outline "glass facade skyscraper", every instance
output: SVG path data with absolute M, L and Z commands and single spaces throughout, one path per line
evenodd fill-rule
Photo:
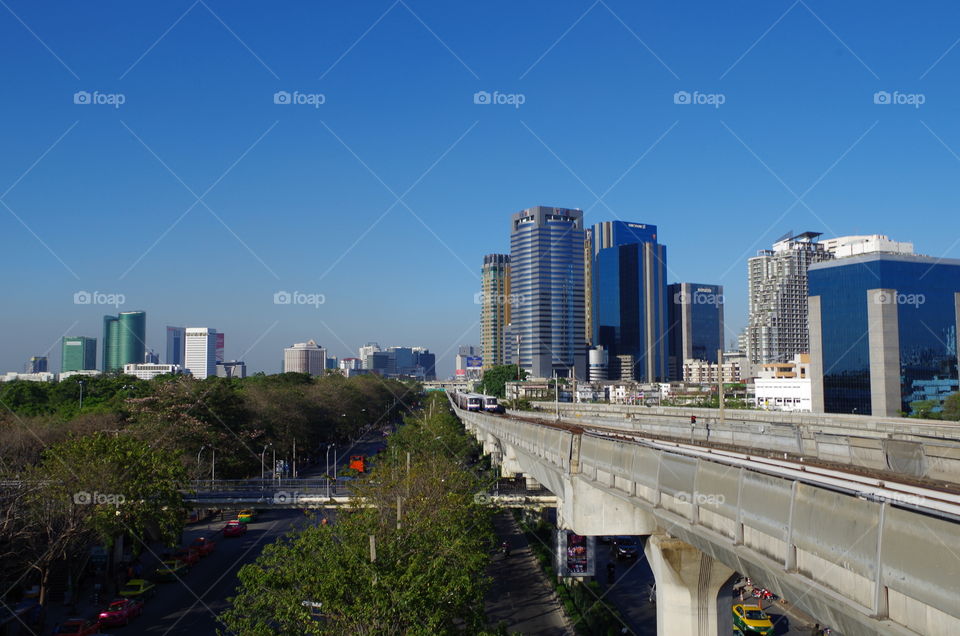
M 61 360 L 61 372 L 65 372 L 85 370 L 93 370 L 97 368 L 96 353 L 96 338 L 82 337 L 64 337 L 62 341 Z
M 519 339 L 519 364 L 534 377 L 551 377 L 555 371 L 559 376 L 586 378 L 586 350 L 584 326 L 584 243 L 583 214 L 581 210 L 538 206 L 511 215 L 511 262 L 510 291 L 516 301 L 511 308 L 512 331 Z
M 923 392 L 925 386 L 958 381 L 958 319 L 960 315 L 960 261 L 910 255 L 875 253 L 813 264 L 809 268 L 811 368 L 813 383 L 813 411 L 833 413 L 851 413 L 893 416 L 909 412 L 911 395 Z
M 657 243 L 657 229 L 654 225 L 613 221 L 595 224 L 591 231 L 594 257 L 592 267 L 592 300 L 593 344 L 604 347 L 609 353 L 610 360 L 620 359 L 622 366 L 626 360 L 632 366 L 632 379 L 647 382 L 667 380 L 667 344 L 665 334 L 667 315 L 666 246 Z M 621 369 L 620 379 L 625 379 Z
M 102 364 L 102 371 L 106 373 L 122 371 L 125 364 L 142 363 L 144 359 L 145 347 L 145 312 L 139 311 L 122 312 L 117 316 L 104 316 Z
M 724 335 L 723 286 L 694 283 L 676 283 L 667 286 L 668 310 L 668 328 L 667 335 L 669 355 L 669 375 L 671 380 L 682 380 L 684 359 L 704 360 L 713 363 L 717 362 L 717 350 L 723 348 Z

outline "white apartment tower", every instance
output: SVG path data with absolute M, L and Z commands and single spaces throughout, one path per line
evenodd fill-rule
M 805 232 L 795 236 L 789 233 L 774 243 L 773 249 L 761 251 L 748 261 L 748 299 L 749 315 L 747 329 L 747 356 L 750 363 L 756 365 L 791 361 L 797 354 L 809 352 L 808 315 L 808 286 L 807 269 L 811 264 L 832 259 L 833 255 L 818 241 L 819 233 Z
M 306 373 L 312 375 L 323 375 L 326 368 L 326 350 L 318 345 L 315 341 L 310 340 L 305 343 L 298 343 L 284 349 L 284 372 Z
M 209 328 L 186 327 L 185 331 L 184 362 L 184 368 L 188 371 L 197 379 L 203 379 L 216 375 L 216 352 L 217 330 Z

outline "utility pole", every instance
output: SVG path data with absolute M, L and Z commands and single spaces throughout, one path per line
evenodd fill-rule
M 725 414 L 724 376 L 723 365 L 724 364 L 723 349 L 722 348 L 717 350 L 718 370 L 718 382 L 719 418 L 721 426 L 724 424 Z
M 560 422 L 559 396 L 559 389 L 558 374 L 556 370 L 554 370 L 554 385 L 555 393 L 556 415 L 556 421 Z

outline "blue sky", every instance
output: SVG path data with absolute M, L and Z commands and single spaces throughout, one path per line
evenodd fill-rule
M 508 251 L 508 215 L 536 204 L 584 208 L 588 223 L 616 219 L 656 224 L 669 252 L 670 280 L 724 284 L 729 337 L 746 322 L 746 259 L 789 230 L 841 234 L 882 232 L 936 256 L 960 257 L 957 179 L 960 169 L 960 86 L 960 6 L 955 3 L 780 1 L 751 2 L 501 1 L 244 2 L 231 0 L 68 3 L 3 0 L 0 5 L 0 139 L 0 245 L 6 266 L 0 369 L 18 370 L 27 357 L 48 351 L 57 362 L 61 334 L 99 336 L 101 317 L 115 307 L 73 303 L 77 290 L 124 294 L 123 310 L 147 310 L 147 345 L 162 352 L 164 325 L 210 326 L 226 332 L 227 358 L 245 358 L 251 370 L 278 371 L 282 347 L 312 338 L 342 357 L 366 342 L 426 346 L 440 355 L 439 373 L 450 373 L 456 344 L 479 343 L 478 307 L 472 303 L 483 253 Z M 323 294 L 323 305 L 275 305 L 277 291 Z M 473 103 L 477 91 L 522 96 L 523 105 Z M 278 90 L 297 94 L 322 105 L 273 103 Z M 78 91 L 104 101 L 123 104 L 74 103 Z M 679 90 L 698 100 L 712 103 L 674 103 Z M 924 103 L 874 103 L 881 90 L 895 101 Z

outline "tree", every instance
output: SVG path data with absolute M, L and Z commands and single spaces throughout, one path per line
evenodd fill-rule
M 936 400 L 930 399 L 928 400 L 922 400 L 914 401 L 910 403 L 911 410 L 909 416 L 910 418 L 933 419 L 940 419 L 940 413 L 933 410 L 938 407 L 940 403 Z
M 505 392 L 506 382 L 517 381 L 518 366 L 514 365 L 497 365 L 485 370 L 483 374 L 482 380 L 477 389 L 485 394 L 492 395 L 502 398 L 505 397 Z M 521 380 L 526 379 L 527 375 L 527 371 L 521 370 L 520 375 Z
M 140 541 L 148 528 L 157 533 L 159 539 L 170 545 L 177 543 L 182 527 L 185 510 L 179 490 L 185 480 L 185 472 L 176 454 L 152 448 L 146 443 L 127 435 L 112 435 L 101 432 L 90 435 L 73 437 L 45 449 L 39 464 L 22 471 L 19 489 L 13 494 L 10 505 L 17 512 L 4 523 L 5 537 L 15 552 L 3 561 L 15 570 L 34 569 L 41 585 L 41 603 L 45 594 L 51 565 L 56 561 L 74 561 L 95 542 L 111 545 L 125 535 Z
M 245 566 L 239 572 L 240 586 L 231 608 L 220 617 L 232 632 L 247 634 L 426 634 L 483 633 L 483 598 L 490 581 L 486 575 L 491 534 L 489 512 L 475 503 L 474 496 L 479 486 L 478 478 L 464 466 L 477 452 L 441 396 L 432 396 L 434 416 L 411 415 L 376 461 L 371 475 L 357 483 L 353 508 L 338 514 L 335 525 L 311 526 L 265 548 L 256 562 Z
M 960 421 L 960 393 L 954 393 L 945 398 L 943 403 L 941 416 L 943 420 L 956 421 Z

